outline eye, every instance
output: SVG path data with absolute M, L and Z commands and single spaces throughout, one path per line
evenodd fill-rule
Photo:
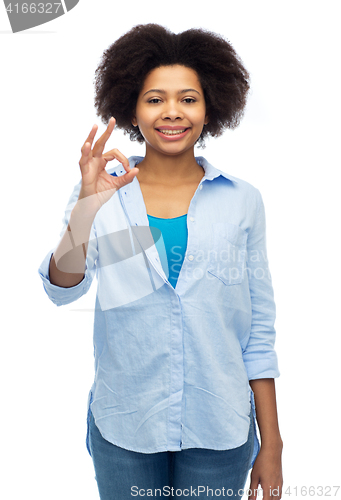
M 183 102 L 190 104 L 188 103 L 192 103 L 196 102 L 196 99 L 190 97 L 188 97 L 184 99 L 183 98 Z
M 153 98 L 149 100 L 148 99 L 148 103 L 156 104 L 162 101 L 160 100 L 162 99 L 157 98 Z

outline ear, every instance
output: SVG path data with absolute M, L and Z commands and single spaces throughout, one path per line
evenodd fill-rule
M 131 120 L 132 125 L 135 127 L 137 126 L 137 123 L 136 116 L 133 116 Z
M 207 125 L 209 122 L 209 117 L 207 114 L 205 117 L 204 125 Z

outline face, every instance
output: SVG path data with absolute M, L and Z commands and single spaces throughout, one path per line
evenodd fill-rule
M 178 155 L 193 148 L 203 129 L 204 124 L 208 123 L 204 94 L 196 72 L 184 66 L 178 65 L 174 66 L 163 66 L 155 69 L 147 75 L 137 101 L 135 115 L 132 120 L 132 124 L 139 127 L 141 133 L 145 139 L 147 151 L 153 150 L 168 155 Z

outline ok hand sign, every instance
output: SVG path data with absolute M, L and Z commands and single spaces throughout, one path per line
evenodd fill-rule
M 82 154 L 79 164 L 82 177 L 82 182 L 79 196 L 79 200 L 90 196 L 92 201 L 88 200 L 91 205 L 91 210 L 97 212 L 103 204 L 107 202 L 116 191 L 118 189 L 131 182 L 140 170 L 136 167 L 130 169 L 128 159 L 117 149 L 113 149 L 103 154 L 104 147 L 112 132 L 117 121 L 112 117 L 109 121 L 106 131 L 103 134 L 96 142 L 92 150 L 91 149 L 98 127 L 94 125 L 81 150 Z M 121 176 L 113 176 L 107 173 L 105 169 L 107 162 L 114 159 L 119 160 L 127 172 Z

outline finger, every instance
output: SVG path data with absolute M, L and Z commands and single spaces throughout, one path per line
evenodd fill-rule
M 282 497 L 282 489 L 281 485 L 277 486 L 279 487 L 273 488 L 272 487 L 271 494 L 270 498 L 273 500 L 280 500 Z
M 106 152 L 103 156 L 103 158 L 107 159 L 109 161 L 113 159 L 114 158 L 121 162 L 127 172 L 131 171 L 130 170 L 129 160 L 117 149 L 116 148 Z
M 273 498 L 271 488 L 271 486 L 267 485 L 262 486 L 263 496 L 263 500 L 272 500 Z
M 91 149 L 92 143 L 96 134 L 98 127 L 95 123 L 92 128 L 90 133 L 87 138 L 81 149 L 82 156 L 81 157 L 79 164 L 83 173 L 84 173 L 82 169 L 84 168 L 84 167 L 88 162 L 91 156 Z
M 102 135 L 96 142 L 93 148 L 93 149 L 92 153 L 93 157 L 101 157 L 106 143 L 110 136 L 115 126 L 116 122 L 115 118 L 111 117 L 110 119 L 106 130 Z
M 116 176 L 114 177 L 110 176 L 115 184 L 116 188 L 119 189 L 121 188 L 127 184 L 133 181 L 134 177 L 138 174 L 139 170 L 136 166 L 128 172 L 121 176 Z
M 97 132 L 98 128 L 97 124 L 94 124 L 86 140 L 85 141 L 81 150 L 81 152 L 86 143 L 90 143 L 90 148 L 92 145 L 92 143 Z
M 251 481 L 249 489 L 250 493 L 248 497 L 248 500 L 256 500 L 258 491 L 258 482 L 254 481 Z
M 85 170 L 84 171 L 86 165 L 88 165 L 91 154 L 91 144 L 88 142 L 86 142 L 82 148 L 82 154 L 81 158 L 79 162 L 79 165 L 81 169 L 82 173 L 86 173 Z

